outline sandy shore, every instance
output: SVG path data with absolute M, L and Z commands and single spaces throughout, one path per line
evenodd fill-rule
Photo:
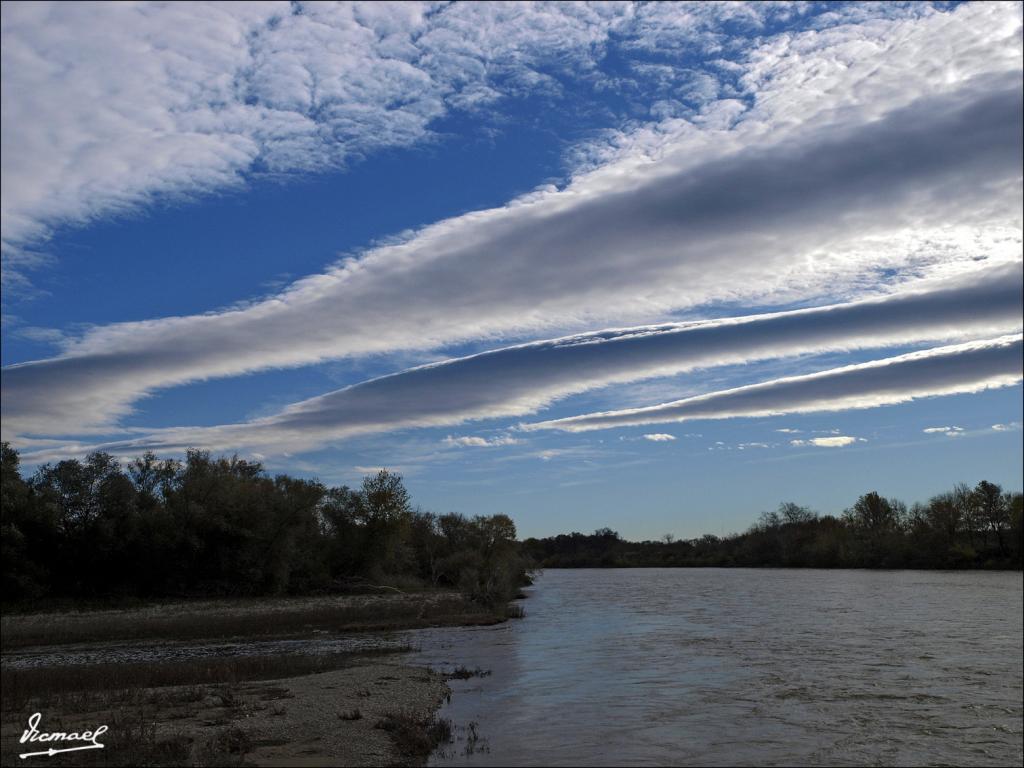
M 0 755 L 3 765 L 25 764 L 17 754 L 39 746 L 27 747 L 18 743 L 32 710 L 42 712 L 40 731 L 80 731 L 108 725 L 103 753 L 58 757 L 59 763 L 131 765 L 137 764 L 339 766 L 421 765 L 445 729 L 436 725 L 433 716 L 449 691 L 443 676 L 430 670 L 391 662 L 354 661 L 350 667 L 317 674 L 216 686 L 184 686 L 140 690 L 124 703 L 106 702 L 102 696 L 66 699 L 54 706 L 4 712 Z
M 382 625 L 391 629 L 501 621 L 453 592 L 409 595 L 358 596 L 237 602 L 211 601 L 150 606 L 126 610 L 5 616 L 3 620 L 3 701 L 0 758 L 2 765 L 27 765 L 17 755 L 40 746 L 25 747 L 17 742 L 33 712 L 41 713 L 40 731 L 81 731 L 107 725 L 103 749 L 41 758 L 49 765 L 349 765 L 354 766 L 423 765 L 432 750 L 450 739 L 451 724 L 436 720 L 436 712 L 450 692 L 443 674 L 401 663 L 401 655 L 386 648 L 332 653 L 283 653 L 265 650 L 280 644 L 254 643 L 251 647 L 264 649 L 257 655 L 188 657 L 188 650 L 215 639 L 289 636 L 322 639 L 373 638 L 357 631 Z M 187 652 L 152 661 L 121 662 L 120 656 L 104 657 L 111 649 L 164 647 Z M 84 649 L 96 652 L 106 663 L 68 663 Z M 27 655 L 37 657 L 29 667 L 19 664 Z
M 429 670 L 398 664 L 368 664 L 334 672 L 275 681 L 271 685 L 255 684 L 245 685 L 239 694 L 255 707 L 268 689 L 276 689 L 273 695 L 294 697 L 281 700 L 283 716 L 274 708 L 257 710 L 239 726 L 250 735 L 254 749 L 246 758 L 256 765 L 329 765 L 378 766 L 418 762 L 426 756 L 410 752 L 408 743 L 396 743 L 391 731 L 378 727 L 397 716 L 408 727 L 426 727 L 449 691 L 442 676 Z

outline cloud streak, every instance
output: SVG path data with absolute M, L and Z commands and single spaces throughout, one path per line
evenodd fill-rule
M 94 330 L 55 359 L 9 367 L 4 370 L 4 398 L 23 413 L 34 412 L 37 431 L 102 429 L 130 410 L 132 402 L 155 388 L 194 380 L 398 349 L 430 349 L 449 343 L 614 317 L 650 315 L 725 299 L 780 301 L 848 286 L 873 268 L 909 268 L 915 261 L 864 241 L 888 232 L 968 220 L 1007 220 L 1020 210 L 1022 100 L 1019 74 L 949 96 L 924 100 L 862 127 L 828 130 L 802 141 L 747 150 L 683 170 L 640 173 L 613 191 L 592 188 L 549 193 L 510 207 L 468 215 L 428 228 L 405 243 L 383 248 L 318 277 L 307 278 L 273 299 L 216 314 L 112 325 Z
M 247 445 L 268 449 L 299 451 L 345 437 L 416 427 L 450 426 L 473 420 L 517 417 L 538 411 L 567 396 L 611 385 L 740 363 L 791 356 L 988 336 L 1021 328 L 1022 289 L 1020 264 L 985 271 L 967 286 L 958 280 L 932 285 L 932 289 L 840 305 L 712 321 L 610 330 L 515 346 L 425 366 L 367 381 L 291 405 L 274 415 L 240 424 L 163 430 L 118 445 L 136 449 L 199 446 L 225 450 Z M 5 427 L 19 424 L 5 414 Z
M 857 13 L 836 12 L 830 29 L 762 38 L 752 51 L 718 64 L 733 90 L 698 98 L 687 114 L 618 133 L 604 146 L 581 147 L 580 171 L 565 188 L 544 188 L 501 207 L 444 220 L 296 282 L 271 298 L 216 312 L 100 326 L 65 342 L 59 357 L 10 366 L 3 370 L 3 427 L 5 436 L 75 435 L 113 430 L 139 399 L 162 388 L 210 378 L 366 355 L 664 320 L 672 312 L 727 302 L 835 301 L 876 288 L 880 274 L 902 287 L 916 277 L 954 274 L 969 291 L 978 262 L 1012 262 L 1019 273 L 1022 117 L 1019 6 L 967 4 L 945 14 L 928 8 L 894 19 L 856 20 Z M 133 207 L 166 189 L 192 194 L 232 183 L 255 162 L 276 170 L 334 164 L 374 146 L 419 140 L 433 115 L 508 93 L 559 87 L 551 71 L 587 72 L 614 33 L 631 46 L 713 49 L 723 41 L 701 6 L 568 6 L 533 16 L 517 7 L 493 20 L 484 4 L 456 4 L 433 13 L 419 6 L 172 6 L 181 23 L 167 25 L 164 10 L 124 4 L 102 7 L 111 31 L 86 35 L 88 67 L 59 67 L 67 28 L 96 24 L 76 7 L 7 3 L 4 13 L 5 101 L 4 219 L 12 243 L 43 236 L 52 221 L 84 220 Z M 787 338 L 784 319 L 767 323 L 772 332 L 744 343 L 746 320 L 698 325 L 688 337 L 665 325 L 503 350 L 500 357 L 360 385 L 294 406 L 258 428 L 306 426 L 314 437 L 527 413 L 578 390 L 706 366 L 852 346 L 1004 333 L 1007 292 L 995 304 L 955 302 L 953 310 L 921 308 L 874 335 L 870 318 L 855 319 L 862 331 L 849 333 L 834 322 L 825 334 L 806 327 Z M 488 366 L 520 354 L 539 367 L 538 385 L 514 373 L 461 401 L 438 394 L 415 408 L 400 398 L 418 381 L 455 379 Z M 607 340 L 639 358 L 635 364 L 566 349 Z M 544 362 L 570 358 L 584 365 L 579 385 Z M 756 7 L 726 12 L 730 24 L 763 22 Z M 139 41 L 145 65 L 134 71 L 124 41 Z M 42 142 L 26 114 L 53 126 L 58 135 Z M 125 128 L 122 98 L 139 108 Z M 711 338 L 709 354 L 683 340 Z M 116 95 L 96 88 L 108 81 L 120 84 Z M 9 72 L 31 72 L 28 80 L 9 81 Z M 500 72 L 500 89 L 480 72 Z M 40 162 L 54 174 L 32 175 Z M 139 168 L 139 179 L 115 175 Z
M 1024 349 L 1020 335 L 937 348 L 801 376 L 790 377 L 702 395 L 648 407 L 596 413 L 521 425 L 527 431 L 551 429 L 578 432 L 616 427 L 711 419 L 776 416 L 786 414 L 850 410 L 897 404 L 920 398 L 974 392 L 1013 385 L 1021 381 Z
M 509 435 L 502 435 L 492 438 L 486 438 L 478 436 L 447 436 L 443 442 L 447 445 L 453 447 L 501 447 L 520 444 L 524 441 Z

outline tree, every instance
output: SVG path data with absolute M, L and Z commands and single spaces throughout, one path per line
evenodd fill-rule
M 973 555 L 976 535 L 980 525 L 977 515 L 977 507 L 972 489 L 966 483 L 957 483 L 951 493 L 952 500 L 956 507 L 964 530 L 967 534 L 970 551 Z
M 56 532 L 50 520 L 42 511 L 29 484 L 20 476 L 20 457 L 7 441 L 0 444 L 0 553 L 3 595 L 6 600 L 17 600 L 36 597 L 45 592 L 49 576 L 47 558 Z
M 935 496 L 931 499 L 926 510 L 927 522 L 932 529 L 940 533 L 947 546 L 954 546 L 958 536 L 964 524 L 964 509 L 954 493 L 946 493 Z
M 817 515 L 808 508 L 796 504 L 792 502 L 784 502 L 779 505 L 778 512 L 778 518 L 785 524 L 801 524 L 811 522 L 815 520 Z
M 898 551 L 902 544 L 900 534 L 906 514 L 906 509 L 902 502 L 887 499 L 872 491 L 861 496 L 845 514 L 855 533 L 859 544 L 859 559 L 861 563 L 871 566 L 893 565 L 899 562 L 903 553 Z
M 1007 550 L 1004 541 L 1004 532 L 1009 527 L 1010 521 L 1009 509 L 1005 502 L 1001 487 L 988 481 L 981 480 L 972 492 L 972 499 L 977 520 L 995 534 L 1000 554 L 1006 556 Z
M 400 476 L 383 468 L 376 475 L 365 477 L 361 489 L 363 522 L 367 529 L 369 545 L 367 549 L 373 569 L 383 574 L 396 573 L 405 565 L 406 554 L 405 547 L 412 511 L 409 495 Z
M 898 529 L 900 522 L 897 507 L 889 500 L 872 491 L 861 496 L 847 513 L 851 521 L 856 527 L 875 535 L 889 532 Z
M 363 523 L 364 518 L 362 494 L 345 486 L 328 488 L 321 499 L 318 511 L 318 518 L 326 539 L 328 569 L 331 577 L 353 577 L 361 566 L 364 555 L 363 541 L 365 529 Z
M 769 531 L 780 527 L 782 523 L 782 519 L 777 511 L 763 511 L 758 518 L 757 528 L 762 531 Z
M 6 440 L 0 443 L 0 508 L 5 513 L 23 509 L 26 504 L 30 490 L 28 484 L 20 477 L 20 458 L 17 452 Z
M 1024 548 L 1024 493 L 1005 493 L 1004 502 L 1009 512 L 1011 539 L 1014 559 L 1019 565 Z
M 180 464 L 172 460 L 160 461 L 153 452 L 148 451 L 140 458 L 136 458 L 127 465 L 127 473 L 138 494 L 138 503 L 140 510 L 147 511 L 155 508 L 167 491 L 180 469 Z

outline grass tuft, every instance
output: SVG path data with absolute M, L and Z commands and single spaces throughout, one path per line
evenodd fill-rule
M 397 711 L 385 714 L 373 727 L 389 732 L 397 748 L 404 757 L 414 760 L 422 760 L 428 757 L 438 746 L 452 742 L 452 725 L 450 720 L 437 718 L 432 715 L 426 718 L 418 718 L 406 712 Z
M 491 670 L 484 670 L 479 667 L 472 669 L 460 665 L 451 671 L 445 674 L 445 677 L 450 680 L 454 679 L 461 680 L 469 679 L 475 677 L 485 677 L 491 675 Z

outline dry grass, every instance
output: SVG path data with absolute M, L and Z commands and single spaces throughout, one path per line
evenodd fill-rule
M 402 756 L 414 764 L 424 760 L 439 746 L 452 742 L 452 725 L 450 720 L 437 718 L 433 716 L 426 718 L 417 718 L 412 712 L 388 712 L 373 727 L 389 732 Z
M 454 679 L 463 680 L 478 677 L 482 678 L 491 675 L 491 670 L 485 670 L 479 667 L 472 669 L 460 665 L 451 671 L 444 674 L 445 678 L 450 680 Z

